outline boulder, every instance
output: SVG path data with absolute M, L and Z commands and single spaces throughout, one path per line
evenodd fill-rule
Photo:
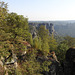
M 69 48 L 66 53 L 66 58 L 64 64 L 64 75 L 75 75 L 75 47 L 71 48 Z

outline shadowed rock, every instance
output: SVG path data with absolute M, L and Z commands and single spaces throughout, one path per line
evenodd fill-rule
M 71 48 L 69 48 L 66 53 L 66 61 L 64 63 L 64 75 L 75 75 L 75 47 Z

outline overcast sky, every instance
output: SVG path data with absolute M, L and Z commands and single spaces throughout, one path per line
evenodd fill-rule
M 24 15 L 25 18 L 27 16 L 31 22 L 31 20 L 36 21 L 40 21 L 38 20 L 43 21 L 58 20 L 75 20 L 75 0 L 0 0 L 0 1 L 4 1 L 4 2 L 8 3 L 8 8 L 9 12 L 14 12 L 20 15 Z

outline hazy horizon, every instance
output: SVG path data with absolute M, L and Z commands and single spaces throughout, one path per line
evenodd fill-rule
M 0 0 L 5 2 L 8 3 L 8 8 L 9 12 L 14 12 L 20 15 L 24 15 L 24 17 L 28 17 L 29 21 L 60 21 L 64 20 L 62 21 L 69 20 L 75 20 L 75 9 L 74 11 L 75 4 L 75 0 Z

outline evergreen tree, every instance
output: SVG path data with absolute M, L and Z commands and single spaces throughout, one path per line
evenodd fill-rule
M 49 46 L 50 50 L 56 50 L 57 48 L 57 44 L 56 40 L 53 35 L 53 33 L 50 37 L 49 42 Z
M 49 38 L 49 32 L 46 28 L 45 30 L 45 26 L 41 25 L 38 31 L 38 34 L 41 39 L 42 43 L 41 48 L 43 49 L 41 49 L 44 53 L 44 54 L 48 55 L 47 54 L 49 51 L 49 44 L 48 46 Z
M 36 37 L 33 39 L 33 47 L 38 50 L 39 49 L 41 49 L 42 41 L 41 43 L 41 38 L 39 37 L 40 38 Z
M 0 29 L 4 29 L 4 28 L 6 24 L 5 25 L 6 21 L 6 17 L 8 13 L 6 12 L 8 11 L 7 8 L 7 3 L 6 3 L 2 1 L 2 3 L 0 0 Z

